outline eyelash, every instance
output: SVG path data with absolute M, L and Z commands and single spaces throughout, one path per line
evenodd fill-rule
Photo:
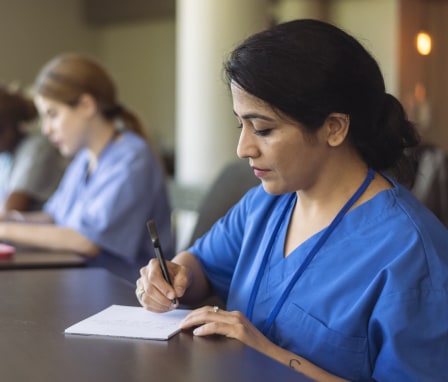
M 254 130 L 254 132 L 256 135 L 264 137 L 269 135 L 271 133 L 272 129 L 265 129 L 261 130 Z
M 253 129 L 254 134 L 258 136 L 264 137 L 269 135 L 271 133 L 272 129 L 267 129 L 259 130 Z M 237 127 L 238 129 L 242 129 L 243 126 L 241 122 Z

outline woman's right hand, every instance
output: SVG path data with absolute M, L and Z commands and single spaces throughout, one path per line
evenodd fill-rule
M 175 309 L 179 303 L 179 298 L 181 298 L 191 283 L 192 276 L 187 267 L 168 261 L 166 263 L 173 286 L 171 286 L 164 278 L 159 263 L 157 259 L 151 259 L 147 266 L 141 268 L 140 273 L 141 277 L 136 281 L 136 294 L 141 305 L 148 310 L 159 313 L 169 311 Z

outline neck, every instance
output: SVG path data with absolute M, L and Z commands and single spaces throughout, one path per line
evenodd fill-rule
M 299 210 L 302 217 L 315 218 L 319 216 L 323 218 L 335 216 L 340 209 L 355 192 L 360 186 L 366 177 L 368 170 L 367 165 L 359 159 L 347 161 L 344 163 L 339 163 L 335 161 L 330 162 L 320 173 L 318 177 L 311 187 L 305 190 L 297 191 L 298 198 L 297 199 L 296 210 Z M 354 207 L 360 204 L 365 198 L 361 197 Z
M 297 192 L 298 197 L 289 223 L 287 235 L 284 248 L 284 256 L 288 256 L 294 249 L 309 238 L 329 225 L 333 220 L 345 204 L 361 185 L 367 174 L 367 166 L 360 166 L 349 171 L 346 167 L 343 171 L 324 171 L 312 187 L 306 190 L 302 190 Z M 353 207 L 357 205 L 357 201 Z
M 87 147 L 89 154 L 89 167 L 91 171 L 95 168 L 99 158 L 101 154 L 111 141 L 115 139 L 117 132 L 112 122 L 101 120 L 96 123 L 94 127 L 92 125 L 92 131 Z

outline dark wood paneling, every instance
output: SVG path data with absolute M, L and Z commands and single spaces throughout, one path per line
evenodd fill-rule
M 401 0 L 400 9 L 400 59 L 399 63 L 400 81 L 400 98 L 404 103 L 411 118 L 418 119 L 420 105 L 415 96 L 415 87 L 419 83 L 427 90 L 424 102 L 429 109 L 429 121 L 427 126 L 421 126 L 424 139 L 441 147 L 448 151 L 448 109 L 447 105 L 448 95 L 448 46 L 447 42 L 448 30 L 448 0 Z M 421 28 L 426 30 L 432 35 L 433 48 L 429 56 L 422 56 L 417 52 L 415 42 L 416 35 Z

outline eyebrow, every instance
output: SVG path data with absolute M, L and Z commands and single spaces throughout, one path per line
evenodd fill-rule
M 254 119 L 259 119 L 271 122 L 275 120 L 274 119 L 264 115 L 256 113 L 248 113 L 241 116 L 238 116 L 236 112 L 234 111 L 232 112 L 238 117 L 245 120 Z

